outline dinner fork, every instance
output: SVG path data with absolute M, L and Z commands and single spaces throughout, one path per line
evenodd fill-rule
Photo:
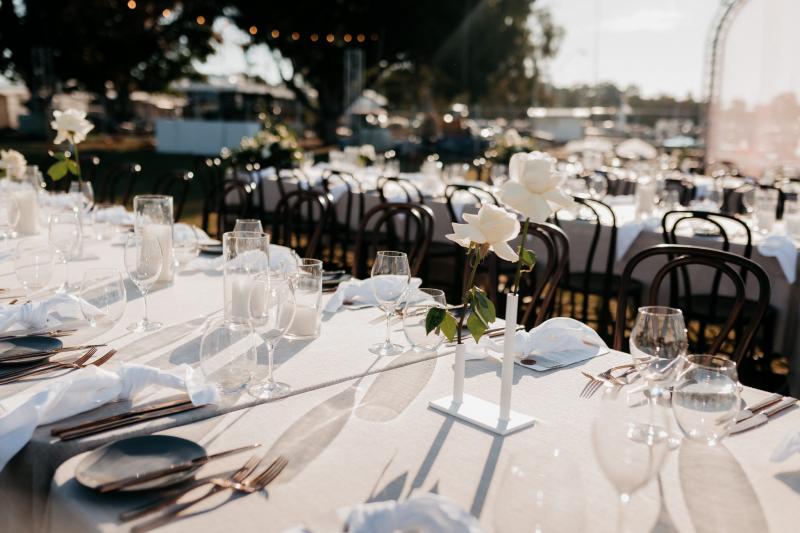
M 580 393 L 579 397 L 584 398 L 591 398 L 600 388 L 604 384 L 610 381 L 603 380 L 588 373 L 583 371 L 580 372 L 589 380 L 584 387 Z
M 88 359 L 92 357 L 98 350 L 98 347 L 93 347 L 82 356 L 74 361 L 68 362 L 46 362 L 33 368 L 29 368 L 12 373 L 3 375 L 0 379 L 0 385 L 12 383 L 28 377 L 48 372 L 59 369 L 78 369 L 87 366 L 101 366 L 113 357 L 118 351 L 113 349 L 91 363 L 87 363 Z

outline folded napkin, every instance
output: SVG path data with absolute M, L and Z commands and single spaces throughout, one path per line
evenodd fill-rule
M 476 518 L 450 500 L 435 494 L 414 495 L 402 502 L 392 501 L 361 504 L 352 508 L 347 519 L 347 532 L 352 533 L 393 533 L 397 531 L 412 531 L 422 533 L 478 533 L 483 531 Z
M 27 329 L 36 330 L 72 320 L 84 320 L 81 308 L 81 299 L 68 295 L 56 295 L 47 299 L 37 302 L 29 302 L 22 305 L 0 305 L 0 332 L 12 329 Z
M 133 225 L 135 220 L 133 213 L 127 211 L 124 206 L 112 206 L 112 207 L 96 209 L 94 212 L 94 218 L 96 222 L 103 222 L 115 225 Z
M 758 250 L 762 255 L 776 258 L 782 269 L 789 284 L 794 283 L 796 276 L 798 250 L 793 240 L 787 236 L 783 235 L 771 235 L 758 244 Z
M 546 321 L 530 331 L 518 331 L 515 335 L 515 350 L 517 358 L 533 357 L 537 362 L 532 365 L 523 365 L 539 372 L 566 366 L 607 353 L 609 349 L 600 336 L 588 326 L 574 319 L 563 317 L 557 317 Z M 503 345 L 488 337 L 483 337 L 477 345 L 467 346 L 467 359 L 476 359 L 486 357 L 489 351 L 503 353 Z
M 773 452 L 770 458 L 772 462 L 782 462 L 784 461 L 796 453 L 800 453 L 800 430 L 794 429 L 789 431 L 781 442 Z
M 218 391 L 213 385 L 205 383 L 203 376 L 187 365 L 182 365 L 173 373 L 147 366 L 134 364 L 123 364 L 117 368 L 110 370 L 94 366 L 84 367 L 4 399 L 0 401 L 0 472 L 15 454 L 29 441 L 37 426 L 48 424 L 88 411 L 109 402 L 133 399 L 138 393 L 151 386 L 159 386 L 186 392 L 195 405 L 215 403 L 219 400 Z
M 379 304 L 375 296 L 375 290 L 384 291 L 405 290 L 403 277 L 380 276 L 361 280 L 353 279 L 341 283 L 334 294 L 325 306 L 324 312 L 331 313 L 337 312 L 346 301 L 361 305 L 378 306 Z M 421 278 L 411 278 L 406 289 L 418 289 L 421 285 Z
M 173 229 L 173 240 L 179 242 L 189 240 L 193 237 L 199 242 L 203 242 L 210 239 L 207 233 L 200 228 L 199 227 L 183 223 L 175 223 Z
M 299 260 L 297 255 L 292 249 L 278 245 L 270 245 L 269 250 L 269 269 L 282 271 L 287 273 L 296 272 Z M 225 261 L 223 256 L 213 258 L 201 257 L 192 260 L 187 266 L 187 270 L 192 270 L 210 272 L 219 272 L 223 271 Z M 250 251 L 242 254 L 232 261 L 235 263 L 243 263 L 250 264 L 253 269 L 262 269 L 266 264 L 266 258 L 263 253 L 256 251 Z

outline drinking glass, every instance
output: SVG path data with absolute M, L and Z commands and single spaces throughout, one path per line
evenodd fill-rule
M 249 383 L 255 367 L 255 339 L 252 325 L 247 322 L 233 322 L 227 321 L 222 317 L 215 317 L 208 320 L 204 327 L 200 348 L 200 367 L 206 379 L 217 386 L 223 394 L 234 394 L 244 389 Z
M 79 215 L 77 212 L 70 210 L 52 214 L 49 221 L 49 241 L 58 251 L 60 260 L 64 268 L 64 280 L 62 285 L 55 292 L 64 293 L 68 292 L 70 288 L 68 268 L 68 262 L 79 257 L 82 245 L 82 230 Z
M 88 181 L 71 181 L 69 188 L 69 194 L 80 200 L 80 205 L 79 206 L 83 213 L 86 213 L 91 210 L 94 205 L 95 199 L 92 183 Z
M 127 295 L 121 271 L 111 268 L 89 268 L 84 274 L 80 292 L 80 309 L 92 328 L 101 325 L 112 325 L 119 321 L 124 312 L 127 300 Z
M 423 352 L 436 351 L 443 341 L 444 336 L 441 332 L 437 333 L 435 329 L 428 334 L 425 325 L 428 311 L 433 308 L 446 308 L 446 300 L 443 290 L 428 288 L 420 288 L 407 291 L 406 303 L 403 313 L 403 328 L 406 338 L 414 351 Z
M 147 294 L 151 287 L 158 279 L 162 269 L 163 259 L 161 248 L 157 239 L 147 238 L 142 235 L 129 235 L 125 245 L 124 261 L 128 276 L 141 292 L 144 302 L 144 315 L 141 321 L 129 325 L 128 330 L 136 332 L 154 331 L 160 329 L 162 324 L 148 320 Z
M 157 281 L 172 282 L 174 277 L 173 238 L 173 197 L 165 195 L 136 195 L 133 204 L 135 217 L 134 222 L 135 234 L 156 240 L 160 246 L 162 258 L 162 267 Z
M 715 445 L 729 433 L 735 421 L 735 415 L 739 412 L 741 387 L 738 382 L 736 363 L 726 357 L 719 355 L 690 355 L 685 358 L 684 367 L 677 379 L 672 395 L 672 407 L 678 425 L 688 438 L 704 442 L 709 445 Z
M 45 287 L 52 277 L 54 260 L 56 255 L 55 249 L 47 243 L 27 241 L 19 243 L 17 247 L 14 262 L 16 277 L 25 290 L 27 299 L 32 291 L 40 290 Z
M 747 186 L 741 193 L 742 204 L 745 210 L 745 215 L 749 218 L 753 216 L 755 210 L 755 206 L 756 186 Z
M 250 322 L 249 301 L 254 279 L 258 274 L 269 271 L 269 235 L 255 232 L 228 232 L 223 235 L 224 295 L 224 309 L 225 319 L 229 321 Z
M 779 190 L 770 188 L 758 188 L 755 192 L 755 200 L 756 204 L 755 211 L 755 217 L 758 232 L 762 234 L 768 234 L 772 232 L 776 219 L 779 196 Z
M 663 392 L 661 385 L 674 377 L 680 363 L 680 358 L 686 354 L 688 347 L 688 341 L 683 314 L 681 310 L 662 306 L 648 306 L 639 308 L 634 326 L 631 333 L 629 345 L 635 367 L 650 387 L 650 394 L 655 396 Z
M 286 334 L 286 338 L 298 340 L 312 339 L 318 337 L 320 333 L 322 312 L 322 296 L 323 264 L 321 260 L 310 258 L 303 258 L 298 261 L 296 269 L 291 276 L 292 283 L 294 287 L 295 311 L 294 320 Z
M 257 219 L 237 219 L 235 223 L 234 232 L 246 231 L 260 233 L 264 233 L 261 221 Z
M 783 218 L 787 235 L 796 241 L 800 240 L 800 202 L 796 199 L 791 200 L 787 199 L 784 203 L 784 207 Z
M 658 473 L 668 450 L 669 438 L 669 416 L 668 399 L 662 396 L 650 401 L 641 394 L 621 394 L 616 387 L 605 387 L 598 415 L 592 423 L 592 441 L 595 454 L 602 471 L 618 492 L 619 504 L 617 531 L 621 532 L 626 531 L 625 511 L 632 495 Z
M 403 350 L 403 346 L 391 343 L 390 332 L 390 319 L 399 305 L 410 283 L 410 269 L 407 254 L 402 252 L 394 251 L 379 251 L 372 267 L 371 275 L 373 280 L 372 286 L 375 297 L 380 307 L 386 314 L 386 341 L 374 345 L 369 349 L 371 353 L 384 356 L 400 354 Z
M 273 377 L 273 365 L 274 351 L 277 345 L 291 327 L 296 316 L 295 297 L 295 290 L 289 277 L 285 274 L 277 272 L 268 272 L 256 276 L 250 295 L 249 303 L 251 322 L 255 332 L 263 339 L 267 354 L 267 377 L 266 382 L 257 384 L 251 387 L 249 391 L 253 396 L 261 398 L 273 398 L 286 395 L 291 389 L 287 384 L 275 381 Z
M 187 265 L 199 255 L 200 250 L 198 234 L 194 226 L 188 225 L 179 225 L 174 227 L 173 232 L 173 236 L 172 247 L 175 265 L 179 272 L 183 270 Z
M 597 200 L 601 200 L 607 195 L 608 183 L 604 176 L 594 173 L 588 179 L 588 185 L 591 198 Z
M 13 194 L 0 194 L 0 237 L 4 242 L 4 247 L 6 246 L 5 241 L 14 234 L 14 229 L 19 221 L 20 215 L 16 200 Z

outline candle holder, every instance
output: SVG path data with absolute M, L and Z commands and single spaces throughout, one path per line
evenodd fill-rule
M 235 232 L 228 232 L 223 235 L 224 287 L 224 317 L 227 322 L 244 323 L 250 321 L 250 296 L 255 278 L 258 274 L 269 271 L 269 235 L 256 232 Z
M 294 285 L 295 311 L 294 318 L 290 327 L 284 336 L 288 339 L 299 340 L 305 340 L 317 338 L 320 333 L 321 325 L 322 307 L 321 303 L 322 299 L 323 263 L 319 259 L 301 258 L 298 263 L 296 272 L 292 278 Z
M 133 202 L 135 219 L 134 226 L 135 233 L 142 236 L 146 240 L 156 240 L 161 250 L 163 262 L 161 272 L 157 281 L 169 283 L 174 279 L 173 232 L 173 197 L 164 195 L 136 195 Z

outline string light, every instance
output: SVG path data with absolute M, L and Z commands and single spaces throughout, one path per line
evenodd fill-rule
M 349 34 L 345 34 L 344 37 L 344 41 L 348 43 L 352 41 L 352 36 Z
M 299 40 L 300 36 L 301 35 L 297 32 L 293 32 L 291 35 L 291 39 L 296 41 Z
M 319 38 L 318 34 L 315 33 L 311 35 L 310 38 L 312 42 L 317 42 Z
M 170 9 L 166 8 L 162 11 L 162 15 L 164 18 L 168 18 L 171 14 L 171 13 Z
M 271 33 L 272 38 L 273 38 L 277 39 L 280 35 L 280 33 L 277 29 L 273 29 Z
M 198 17 L 197 15 L 196 21 L 198 25 L 204 25 L 206 21 L 205 17 L 201 15 L 199 15 Z
M 362 43 L 364 42 L 366 38 L 364 34 L 359 34 L 357 37 L 357 41 L 360 43 Z
M 136 4 L 135 0 L 129 0 L 127 3 L 127 7 L 132 10 L 136 8 L 137 4 Z
M 251 26 L 249 29 L 249 33 L 254 36 L 257 34 L 258 30 L 256 26 Z
M 326 41 L 329 43 L 333 43 L 335 38 L 333 34 L 328 34 L 326 37 Z

